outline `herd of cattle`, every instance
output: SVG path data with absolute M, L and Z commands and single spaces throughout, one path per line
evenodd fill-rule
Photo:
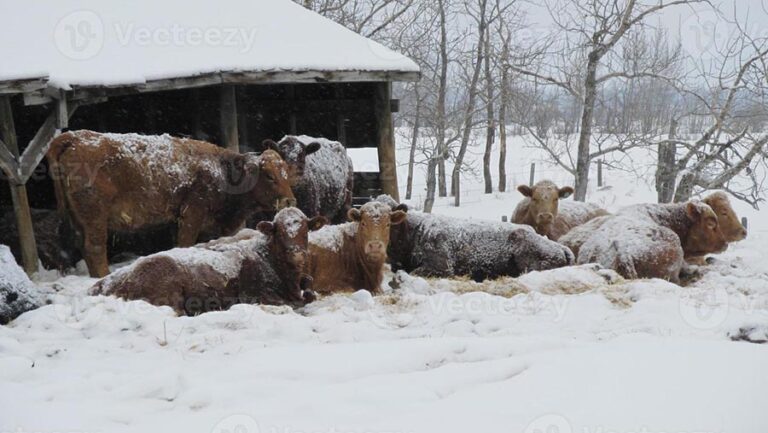
M 723 193 L 715 193 L 700 201 L 677 204 L 651 204 L 632 206 L 611 214 L 595 205 L 561 200 L 573 194 L 572 187 L 559 188 L 549 180 L 517 188 L 525 197 L 515 210 L 512 223 L 465 220 L 416 212 L 384 195 L 356 209 L 352 207 L 352 163 L 339 143 L 290 135 L 278 143 L 266 140 L 260 153 L 241 154 L 204 142 L 168 136 L 149 136 L 80 131 L 63 133 L 52 141 L 47 158 L 53 174 L 59 214 L 74 226 L 81 251 L 92 276 L 101 278 L 90 291 L 171 306 L 180 314 L 196 314 L 245 302 L 300 306 L 323 294 L 364 289 L 379 294 L 385 265 L 424 277 L 468 276 L 477 281 L 586 263 L 598 263 L 628 278 L 663 278 L 677 283 L 685 262 L 700 263 L 706 254 L 723 252 L 729 243 L 744 239 L 747 234 Z M 108 275 L 109 233 L 141 232 L 168 226 L 175 227 L 175 248 L 142 258 Z

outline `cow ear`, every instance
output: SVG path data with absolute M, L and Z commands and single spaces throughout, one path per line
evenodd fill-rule
M 409 209 L 407 204 L 399 204 L 392 210 L 397 211 L 409 212 L 408 211 Z
M 570 186 L 566 186 L 559 189 L 558 192 L 559 198 L 564 199 L 569 197 L 574 193 L 574 189 Z
M 318 151 L 318 149 L 319 151 L 321 146 L 319 142 L 313 142 L 305 146 L 305 155 L 309 155 Z
M 701 218 L 702 212 L 700 206 L 695 202 L 688 202 L 686 205 L 686 214 L 688 218 L 692 221 L 696 222 Z
M 263 152 L 269 149 L 271 149 L 276 150 L 278 146 L 277 147 L 277 143 L 270 139 L 266 139 L 261 142 L 261 144 L 254 145 L 254 151 L 259 152 Z
M 274 223 L 267 221 L 262 221 L 257 224 L 257 225 L 256 229 L 264 234 L 268 236 L 273 236 L 275 231 L 275 227 Z
M 527 197 L 531 197 L 533 194 L 532 188 L 530 186 L 526 185 L 519 185 L 517 189 L 523 196 Z
M 308 227 L 310 231 L 314 231 L 318 230 L 329 223 L 328 219 L 324 216 L 320 215 L 312 218 L 308 221 Z
M 359 222 L 361 219 L 361 213 L 358 209 L 352 208 L 347 212 L 347 219 L 352 222 Z
M 400 224 L 406 220 L 407 214 L 405 211 L 400 210 L 396 210 L 390 213 L 390 224 L 395 225 Z

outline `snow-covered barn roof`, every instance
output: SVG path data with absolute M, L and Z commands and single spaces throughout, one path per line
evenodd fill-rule
M 412 60 L 288 0 L 223 0 L 219 1 L 155 0 L 117 1 L 87 0 L 29 1 L 0 0 L 5 19 L 0 27 L 0 93 L 20 93 L 45 87 L 66 90 L 93 87 L 147 86 L 172 80 L 188 80 L 196 85 L 222 83 L 348 81 L 406 81 L 418 79 L 419 67 Z

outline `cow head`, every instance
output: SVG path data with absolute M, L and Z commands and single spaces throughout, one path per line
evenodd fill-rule
M 268 150 L 259 155 L 252 153 L 243 154 L 245 162 L 243 167 L 247 177 L 251 179 L 249 183 L 253 185 L 250 191 L 255 205 L 264 210 L 278 210 L 296 205 L 296 200 L 291 189 L 288 173 L 288 166 L 276 151 Z
M 575 259 L 574 255 L 569 248 L 556 242 L 550 240 L 538 234 L 528 226 L 519 226 L 519 229 L 514 230 L 508 237 L 507 243 L 508 245 L 507 251 L 512 253 L 510 260 L 514 261 L 514 265 L 520 273 L 525 273 L 531 271 L 539 271 L 569 266 L 575 264 Z
M 291 136 L 287 136 L 278 143 L 268 139 L 263 141 L 261 146 L 263 150 L 271 149 L 277 152 L 284 159 L 288 166 L 289 178 L 293 187 L 298 181 L 304 174 L 306 163 L 306 157 L 318 151 L 321 147 L 320 143 L 316 142 L 305 144 L 295 137 Z
M 534 222 L 533 226 L 540 235 L 546 233 L 554 222 L 558 212 L 559 203 L 559 199 L 568 197 L 575 191 L 569 186 L 558 188 L 553 182 L 545 180 L 539 182 L 532 187 L 525 185 L 518 186 L 518 191 L 530 200 L 528 208 L 528 219 Z
M 741 223 L 730 203 L 728 196 L 722 192 L 716 192 L 703 199 L 703 202 L 710 206 L 718 218 L 718 222 L 727 242 L 735 242 L 743 240 L 747 237 L 747 231 Z
M 684 242 L 683 248 L 686 252 L 686 256 L 700 256 L 712 253 L 720 253 L 726 250 L 728 245 L 719 224 L 718 217 L 709 205 L 702 202 L 694 201 L 686 203 L 686 215 L 691 220 L 692 224 L 687 238 Z
M 380 202 L 375 201 L 364 204 L 359 210 L 353 208 L 348 211 L 348 221 L 358 222 L 355 238 L 356 247 L 360 256 L 370 263 L 383 263 L 387 257 L 387 252 L 390 236 L 390 226 L 402 223 L 407 215 L 405 210 L 394 210 L 389 206 Z
M 270 251 L 284 276 L 295 276 L 292 298 L 299 300 L 306 297 L 303 293 L 311 290 L 311 278 L 307 274 L 307 266 L 309 262 L 308 243 L 308 232 L 320 229 L 328 222 L 324 216 L 317 216 L 311 219 L 307 218 L 302 211 L 294 207 L 289 207 L 278 212 L 273 221 L 262 221 L 257 225 L 257 229 L 269 238 Z

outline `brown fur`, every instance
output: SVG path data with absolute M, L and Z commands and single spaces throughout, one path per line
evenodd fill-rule
M 201 232 L 232 234 L 242 227 L 248 215 L 260 210 L 272 210 L 296 204 L 290 188 L 286 165 L 276 152 L 268 151 L 259 157 L 253 154 L 239 154 L 209 143 L 172 137 L 172 154 L 143 167 L 125 152 L 141 153 L 150 151 L 151 144 L 132 136 L 123 140 L 91 131 L 79 131 L 62 134 L 52 141 L 47 157 L 54 173 L 56 194 L 60 210 L 67 209 L 70 217 L 83 236 L 84 255 L 91 276 L 101 277 L 109 273 L 106 248 L 108 231 L 131 231 L 174 222 L 178 224 L 178 246 L 193 246 Z M 183 184 L 177 176 L 183 176 L 189 181 Z
M 293 218 L 301 223 L 292 237 L 284 222 L 276 218 L 274 222 L 261 222 L 258 229 L 264 236 L 252 230 L 243 230 L 236 235 L 188 248 L 161 253 L 146 257 L 100 281 L 91 289 L 91 293 L 113 295 L 132 300 L 144 300 L 153 304 L 170 306 L 179 314 L 192 315 L 214 310 L 226 309 L 237 303 L 255 303 L 300 306 L 315 299 L 311 291 L 311 279 L 306 272 L 308 251 L 307 246 L 308 231 L 320 228 L 326 222 L 322 216 L 308 220 L 298 209 L 290 208 L 281 212 L 293 212 Z M 204 253 L 201 249 L 214 254 L 218 262 L 227 262 L 229 266 L 239 269 L 238 275 L 229 275 L 203 259 L 192 263 L 179 257 Z
M 727 242 L 737 242 L 743 240 L 747 237 L 747 231 L 742 224 L 732 207 L 728 197 L 724 192 L 716 192 L 704 198 L 702 201 L 711 207 L 714 212 L 717 216 L 719 224 Z
M 310 237 L 311 269 L 315 290 L 322 293 L 343 292 L 351 292 L 359 290 L 367 290 L 373 293 L 380 293 L 380 287 L 383 277 L 383 268 L 387 258 L 387 250 L 390 234 L 390 225 L 403 223 L 407 213 L 402 210 L 392 211 L 389 206 L 378 202 L 371 202 L 364 205 L 360 210 L 351 209 L 347 212 L 350 223 L 338 226 L 326 227 L 324 231 L 338 231 L 334 235 L 341 238 L 338 248 L 330 248 Z M 327 236 L 330 234 L 320 231 L 317 236 Z
M 561 206 L 560 199 L 569 197 L 574 191 L 571 187 L 558 188 L 553 182 L 545 180 L 539 182 L 532 187 L 523 184 L 517 188 L 525 197 L 517 206 L 512 217 L 512 223 L 530 225 L 541 235 L 546 236 L 552 240 L 557 240 L 574 228 L 600 216 L 608 215 L 608 212 L 596 205 L 576 202 L 569 202 L 567 207 Z
M 728 245 L 719 224 L 718 217 L 709 205 L 698 201 L 690 201 L 686 203 L 670 204 L 647 204 L 630 206 L 620 210 L 618 214 L 649 219 L 657 224 L 670 229 L 678 236 L 686 258 L 697 257 L 712 253 L 720 253 L 725 251 Z

